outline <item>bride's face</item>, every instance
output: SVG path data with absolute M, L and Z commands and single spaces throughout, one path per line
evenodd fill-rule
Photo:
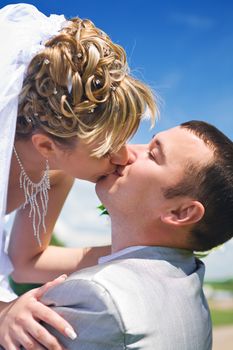
M 63 150 L 58 147 L 52 159 L 54 167 L 63 171 L 69 175 L 73 176 L 73 177 L 94 182 L 96 182 L 102 177 L 115 172 L 117 165 L 126 165 L 129 160 L 129 155 L 126 146 L 123 146 L 119 151 L 115 153 L 107 154 L 99 158 L 91 155 L 96 146 L 95 142 L 89 145 L 85 143 L 81 140 L 79 140 L 76 146 L 70 150 Z

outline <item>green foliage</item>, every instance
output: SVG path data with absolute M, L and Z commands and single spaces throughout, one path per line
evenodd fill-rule
M 101 204 L 97 207 L 101 212 L 100 216 L 101 214 L 101 216 L 104 215 L 109 215 L 108 211 L 107 210 L 103 204 Z
M 19 296 L 25 293 L 30 290 L 41 286 L 41 284 L 32 284 L 26 283 L 28 284 L 21 283 L 17 283 L 11 278 L 13 277 L 9 277 L 9 282 L 11 287 L 15 293 Z
M 233 308 L 228 309 L 222 308 L 223 309 L 215 308 L 213 304 L 212 307 L 210 302 L 210 310 L 212 321 L 214 327 L 218 326 L 229 325 L 233 325 Z M 221 281 L 207 281 L 206 280 L 205 285 L 212 288 L 213 290 L 218 291 L 216 290 L 223 291 L 232 292 L 232 299 L 233 297 L 233 279 L 227 279 L 229 280 Z
M 41 286 L 41 284 L 37 284 L 21 283 L 17 283 L 11 278 L 13 277 L 9 277 L 9 282 L 11 287 L 15 293 L 19 296 L 30 290 Z M 50 243 L 50 245 L 56 246 L 60 246 L 60 247 L 64 246 L 64 243 L 62 242 L 53 234 Z
M 211 309 L 210 311 L 213 325 L 214 327 L 218 326 L 227 325 L 233 324 L 233 309 L 229 310 L 225 310 L 221 309 L 220 310 L 216 309 Z
M 63 242 L 58 239 L 54 233 L 51 238 L 50 245 L 56 246 L 63 247 L 65 246 Z
M 195 257 L 199 259 L 202 259 L 208 256 L 210 252 L 210 251 L 199 252 L 197 251 L 195 252 L 194 253 Z
M 215 247 L 209 250 L 205 251 L 195 251 L 194 254 L 197 258 L 202 259 L 206 258 L 211 252 L 216 251 L 223 247 L 225 245 L 223 244 L 220 245 Z
M 229 291 L 233 293 L 233 279 L 227 279 L 229 280 L 221 281 L 207 281 L 204 283 L 208 286 L 209 286 L 215 290 L 220 290 Z

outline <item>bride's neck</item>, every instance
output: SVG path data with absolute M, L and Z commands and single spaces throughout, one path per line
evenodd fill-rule
M 31 141 L 32 140 L 19 140 L 15 142 L 14 146 L 19 159 L 27 175 L 33 180 L 33 178 L 38 180 L 38 178 L 43 170 L 45 170 L 45 160 L 36 149 Z M 13 156 L 12 156 L 15 164 L 18 169 L 19 172 L 20 170 L 20 165 L 14 152 L 13 151 Z

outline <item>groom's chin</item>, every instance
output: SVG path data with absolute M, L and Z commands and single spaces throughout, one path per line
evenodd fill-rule
M 95 190 L 97 195 L 101 202 L 102 203 L 105 205 L 109 203 L 113 204 L 112 203 L 114 200 L 116 192 L 118 192 L 118 182 L 119 175 L 115 174 L 109 174 L 111 175 L 104 176 L 98 180 L 95 186 Z

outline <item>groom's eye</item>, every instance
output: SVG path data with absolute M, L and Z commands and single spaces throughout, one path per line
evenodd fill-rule
M 152 151 L 148 151 L 148 157 L 153 160 L 156 160 L 155 156 Z

